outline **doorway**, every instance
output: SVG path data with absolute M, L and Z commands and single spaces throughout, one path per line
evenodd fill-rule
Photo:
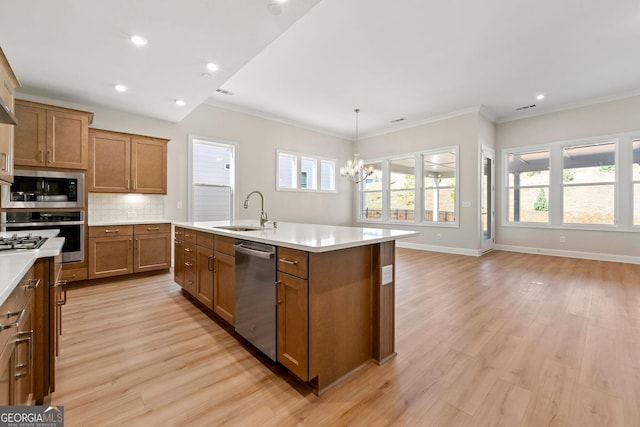
M 480 179 L 481 183 L 481 202 L 480 223 L 481 252 L 484 253 L 493 250 L 495 246 L 495 155 L 494 150 L 481 144 L 481 175 Z

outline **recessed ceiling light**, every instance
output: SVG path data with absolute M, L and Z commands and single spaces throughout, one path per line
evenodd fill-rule
M 130 40 L 132 43 L 138 46 L 145 46 L 147 43 L 147 39 L 139 35 L 131 35 Z
M 218 70 L 220 68 L 215 63 L 211 62 L 210 62 L 206 64 L 206 68 L 210 71 L 214 72 Z
M 180 107 L 181 107 L 187 104 L 186 103 L 184 100 L 180 99 L 176 99 L 175 104 Z
M 538 94 L 536 97 L 537 100 L 541 100 L 545 98 L 545 95 L 543 94 Z
M 120 84 L 116 84 L 115 86 L 115 90 L 119 92 L 124 92 L 128 90 L 128 88 L 124 85 Z

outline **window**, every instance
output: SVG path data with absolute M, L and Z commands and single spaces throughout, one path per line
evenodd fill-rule
M 451 147 L 393 157 L 364 163 L 373 167 L 373 174 L 360 184 L 359 192 L 358 220 L 364 222 L 373 221 L 397 223 L 401 222 L 427 225 L 457 226 L 457 199 L 456 195 L 458 162 L 457 147 Z M 417 181 L 415 177 L 423 177 Z
M 304 154 L 291 153 L 277 150 L 277 171 L 278 169 L 277 186 L 278 190 L 322 191 L 335 192 L 335 161 Z
M 550 158 L 550 150 L 536 150 L 511 153 L 507 154 L 508 172 L 508 221 L 515 222 L 548 223 L 549 218 Z
M 563 222 L 569 224 L 614 224 L 615 218 L 615 159 L 616 145 L 614 141 L 609 143 L 568 146 L 563 147 L 563 163 L 562 176 L 563 198 Z
M 636 139 L 632 141 L 632 171 L 633 193 L 633 225 L 640 225 L 640 139 Z
M 422 155 L 423 167 L 424 209 L 424 215 L 423 220 L 426 222 L 456 222 L 456 155 L 455 151 L 429 154 Z
M 373 173 L 362 182 L 361 189 L 360 219 L 365 219 L 382 220 L 382 192 L 383 188 L 382 167 L 382 162 L 377 163 L 367 163 L 373 166 Z
M 189 217 L 191 221 L 203 221 L 228 220 L 233 217 L 232 204 L 234 181 L 234 145 L 215 142 L 210 140 L 190 138 L 190 190 Z
M 415 156 L 405 158 L 395 159 L 389 161 L 390 171 L 389 185 L 390 193 L 390 204 L 389 219 L 401 221 L 415 221 Z

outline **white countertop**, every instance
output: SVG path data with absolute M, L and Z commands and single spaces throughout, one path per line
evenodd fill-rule
M 216 228 L 214 227 L 231 225 L 259 227 L 259 222 L 248 220 L 237 220 L 235 221 L 181 222 L 174 222 L 176 226 L 223 235 L 246 240 L 312 252 L 324 252 L 389 241 L 410 237 L 419 236 L 419 232 L 401 230 L 352 227 L 278 222 L 275 230 L 270 222 L 268 227 L 253 231 L 234 231 Z
M 142 220 L 134 219 L 132 220 L 110 221 L 89 221 L 87 226 L 105 226 L 126 225 L 149 224 L 171 223 L 173 221 L 165 220 Z
M 32 250 L 23 250 L 0 252 L 0 304 L 2 304 L 20 282 L 23 277 L 35 262 L 39 258 L 56 256 L 60 254 L 64 243 L 64 238 L 57 237 L 59 230 L 31 230 L 27 232 L 12 231 L 6 232 L 0 232 L 0 236 L 5 237 L 10 237 L 15 234 L 19 236 L 29 234 L 38 235 L 43 237 L 47 237 L 47 241 L 38 249 Z

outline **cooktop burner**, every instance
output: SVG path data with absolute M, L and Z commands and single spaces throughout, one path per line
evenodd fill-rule
M 21 249 L 37 249 L 43 245 L 47 239 L 43 237 L 39 236 L 34 236 L 31 234 L 19 236 L 15 234 L 10 237 L 0 237 L 0 251 L 16 250 Z

